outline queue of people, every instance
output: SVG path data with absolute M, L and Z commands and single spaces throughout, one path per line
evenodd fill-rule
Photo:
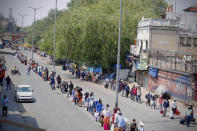
M 51 84 L 51 89 L 54 90 L 58 89 L 59 90 L 69 98 L 76 106 L 83 107 L 95 118 L 95 121 L 99 122 L 101 126 L 104 130 L 108 130 L 113 129 L 119 131 L 123 131 L 127 128 L 132 131 L 133 130 L 137 130 L 138 126 L 140 130 L 141 129 L 144 129 L 142 123 L 137 125 L 138 124 L 134 121 L 130 123 L 126 123 L 123 116 L 122 117 L 122 112 L 118 109 L 114 109 L 112 110 L 109 105 L 109 104 L 104 105 L 102 99 L 100 98 L 95 98 L 94 93 L 87 90 L 84 93 L 82 88 L 77 86 L 75 87 L 72 81 L 68 82 L 66 81 L 62 81 L 62 79 L 60 75 L 56 76 L 56 72 L 52 71 L 49 75 L 49 69 L 40 65 L 36 62 L 30 59 L 27 63 L 27 75 L 30 75 L 31 70 L 40 76 L 45 81 L 49 81 L 50 86 Z M 20 56 L 18 57 L 22 56 L 24 55 L 18 55 Z
M 139 127 L 134 126 L 136 125 L 134 119 L 132 124 L 131 122 L 129 127 L 127 122 L 125 122 L 122 116 L 122 112 L 119 110 L 114 110 L 112 111 L 109 106 L 109 104 L 105 105 L 103 105 L 101 98 L 96 99 L 93 92 L 89 92 L 87 91 L 83 94 L 83 89 L 79 87 L 74 87 L 73 83 L 71 82 L 62 81 L 62 80 L 59 74 L 56 78 L 56 73 L 52 71 L 50 74 L 48 68 L 45 68 L 34 61 L 30 60 L 27 65 L 28 65 L 27 71 L 29 75 L 31 70 L 32 70 L 46 81 L 50 81 L 51 89 L 53 90 L 58 89 L 68 97 L 73 102 L 80 107 L 85 107 L 88 112 L 94 117 L 96 121 L 100 122 L 102 127 L 106 130 L 110 130 L 108 129 L 112 128 L 115 130 L 119 130 L 123 131 L 127 128 L 130 128 L 131 131 L 135 127 L 139 129 L 137 130 L 144 130 L 144 123 L 139 121 L 138 126 Z M 163 96 L 159 96 L 150 91 L 149 90 L 145 96 L 146 100 L 146 105 L 151 107 L 152 108 L 156 109 L 157 105 L 157 100 L 159 97 L 159 102 L 160 112 L 165 118 L 167 111 L 167 110 L 170 106 L 168 98 L 164 98 Z M 120 79 L 119 84 L 119 92 L 121 92 L 122 96 L 129 98 L 129 94 L 131 100 L 136 102 L 141 103 L 141 99 L 142 93 L 141 88 L 142 87 L 133 85 L 130 89 L 129 84 Z M 179 115 L 180 113 L 178 109 L 177 108 L 176 100 L 175 99 L 171 105 L 171 110 L 169 114 L 170 119 L 174 119 L 174 115 Z M 112 90 L 116 90 L 115 89 L 116 80 L 111 80 L 107 79 L 105 79 L 105 83 L 104 87 L 109 89 L 109 86 Z M 193 120 L 191 113 L 192 114 L 191 108 L 188 110 L 184 119 L 189 127 L 189 123 Z M 86 79 L 82 72 L 80 72 L 76 70 L 73 75 L 83 80 L 85 80 Z M 116 116 L 118 116 L 118 120 Z

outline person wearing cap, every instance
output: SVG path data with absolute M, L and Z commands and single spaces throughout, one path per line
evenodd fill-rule
M 144 123 L 141 121 L 140 120 L 138 127 L 138 131 L 145 131 L 144 127 Z

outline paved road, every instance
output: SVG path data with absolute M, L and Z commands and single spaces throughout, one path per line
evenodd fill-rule
M 8 70 L 10 70 L 15 65 L 18 67 L 22 75 L 20 77 L 16 76 L 11 76 L 11 79 L 13 79 L 15 85 L 20 84 L 27 84 L 31 85 L 34 90 L 34 95 L 36 99 L 36 103 L 24 103 L 22 104 L 23 108 L 24 108 L 22 112 L 28 114 L 28 116 L 32 116 L 36 122 L 32 123 L 31 121 L 25 123 L 35 126 L 46 129 L 48 131 L 66 131 L 64 130 L 72 131 L 83 130 L 90 131 L 94 131 L 92 130 L 99 131 L 103 129 L 98 126 L 98 124 L 94 122 L 92 117 L 85 110 L 81 110 L 79 107 L 75 107 L 75 105 L 68 100 L 64 95 L 60 94 L 60 92 L 51 90 L 49 85 L 48 82 L 44 82 L 43 80 L 33 73 L 29 76 L 26 75 L 26 66 L 20 63 L 19 62 L 14 56 L 6 56 L 6 58 L 8 65 Z M 14 106 L 19 106 L 16 104 L 10 104 L 12 103 L 16 103 L 12 100 L 14 100 L 14 93 L 5 93 L 9 94 L 10 100 L 9 106 L 11 106 L 8 114 L 12 114 L 12 109 L 16 107 L 12 107 Z M 12 130 L 13 128 L 8 127 L 8 129 Z M 2 128 L 7 131 L 6 127 Z M 15 119 L 16 121 L 21 120 L 19 119 Z M 7 119 L 9 119 L 9 115 Z
M 141 120 L 145 122 L 145 129 L 149 131 L 150 130 L 154 129 L 155 130 L 162 131 L 166 131 L 166 129 L 169 129 L 173 131 L 192 131 L 197 130 L 197 128 L 196 124 L 189 128 L 185 126 L 179 124 L 179 119 L 172 120 L 167 117 L 161 117 L 159 110 L 154 110 L 149 107 L 145 106 L 145 104 L 140 104 L 131 102 L 129 99 L 125 98 L 119 96 L 119 106 L 123 112 L 123 116 L 127 117 L 130 120 L 134 118 L 138 120 Z M 97 98 L 100 97 L 102 98 L 104 104 L 109 104 L 112 108 L 114 107 L 115 99 L 115 93 L 108 89 L 103 88 L 103 85 L 95 84 L 90 82 L 82 81 L 73 77 L 70 72 L 60 70 L 62 69 L 57 67 L 56 68 L 57 73 L 61 75 L 65 80 L 70 81 L 70 80 L 74 82 L 74 85 L 81 86 L 79 87 L 83 87 L 84 90 L 87 90 L 95 92 L 95 95 Z M 54 70 L 53 69 L 52 65 L 48 64 L 51 63 L 44 58 L 40 58 L 39 56 L 35 55 L 35 58 L 39 63 L 44 65 L 50 68 L 50 70 Z M 24 52 L 27 56 L 31 57 L 32 56 L 28 52 Z M 186 114 L 182 111 L 182 115 Z
M 35 88 L 35 94 L 37 101 L 33 104 L 25 104 L 24 106 L 31 115 L 36 118 L 39 127 L 49 130 L 60 129 L 58 130 L 67 129 L 74 130 L 67 126 L 66 127 L 63 125 L 73 125 L 76 121 L 77 125 L 73 128 L 77 128 L 75 130 L 81 129 L 89 130 L 93 129 L 94 130 L 101 130 L 96 122 L 92 121 L 92 117 L 82 108 L 74 107 L 73 103 L 70 103 L 68 99 L 63 95 L 58 93 L 58 91 L 51 91 L 47 83 L 42 81 L 39 77 L 33 74 L 29 77 L 24 77 L 21 81 L 26 81 Z M 119 97 L 119 106 L 122 111 L 124 116 L 130 119 L 137 118 L 135 119 L 144 121 L 146 131 L 149 131 L 153 129 L 157 131 L 167 131 L 165 130 L 174 131 L 196 131 L 197 129 L 196 125 L 191 125 L 193 126 L 188 128 L 184 125 L 179 125 L 179 119 L 172 120 L 167 117 L 161 117 L 158 110 L 154 110 L 149 107 L 145 106 L 145 104 L 140 104 L 133 102 L 126 98 Z M 112 109 L 114 107 L 115 93 L 109 90 L 104 89 L 102 85 L 92 83 L 73 78 L 73 77 L 69 72 L 63 71 L 60 68 L 56 67 L 57 73 L 61 75 L 65 80 L 69 81 L 73 81 L 75 86 L 77 85 L 81 87 L 85 90 L 94 91 L 96 98 L 101 97 L 104 103 L 105 104 L 109 103 Z M 40 64 L 49 67 L 52 71 L 52 66 L 47 61 L 43 61 L 44 58 L 42 58 L 35 56 L 36 61 Z M 26 73 L 26 66 L 18 64 L 23 72 Z M 28 52 L 24 52 L 25 56 L 31 57 L 31 54 Z M 86 129 L 85 128 L 86 123 L 88 128 Z M 14 61 L 10 61 L 11 63 Z

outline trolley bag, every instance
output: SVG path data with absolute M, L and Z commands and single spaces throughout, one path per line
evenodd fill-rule
M 105 124 L 104 124 L 103 128 L 104 126 L 104 130 L 111 130 L 109 128 L 109 124 L 107 123 Z
M 163 114 L 163 110 L 161 108 L 160 113 L 161 114 Z
M 175 113 L 176 115 L 180 115 L 180 111 L 176 109 Z
M 183 118 L 179 120 L 179 123 L 183 125 L 185 123 L 185 119 Z

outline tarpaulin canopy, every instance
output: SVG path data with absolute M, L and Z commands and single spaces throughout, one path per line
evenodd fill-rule
M 152 77 L 156 78 L 158 73 L 158 69 L 150 67 L 149 70 L 149 75 L 153 76 Z

